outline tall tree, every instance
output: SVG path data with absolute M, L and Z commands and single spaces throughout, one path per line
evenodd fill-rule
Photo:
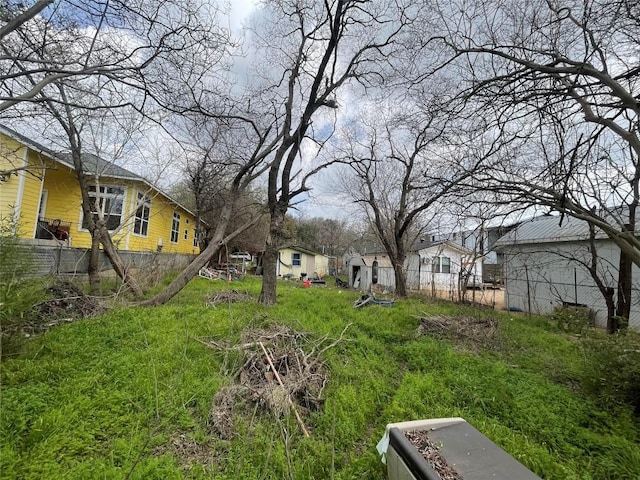
M 332 128 L 316 129 L 312 127 L 314 120 L 331 125 L 331 112 L 341 108 L 338 99 L 339 92 L 353 82 L 366 86 L 375 83 L 379 78 L 383 63 L 397 47 L 396 42 L 403 28 L 410 20 L 410 10 L 401 2 L 346 0 L 312 1 L 277 0 L 264 3 L 264 24 L 256 26 L 255 35 L 267 40 L 257 52 L 264 53 L 274 74 L 264 93 L 269 98 L 268 111 L 272 112 L 274 134 L 279 141 L 270 160 L 267 185 L 267 201 L 270 219 L 269 232 L 265 247 L 263 281 L 260 299 L 265 304 L 276 303 L 276 265 L 285 215 L 293 200 L 308 189 L 306 181 L 309 175 L 326 165 L 318 165 L 306 170 L 307 174 L 298 180 L 296 176 L 302 173 L 301 163 L 308 161 L 304 154 L 306 146 L 320 145 L 330 137 Z
M 454 124 L 449 121 L 451 113 L 445 106 L 448 102 L 445 97 L 435 97 L 421 108 L 415 108 L 413 114 L 405 112 L 388 117 L 380 116 L 364 132 L 361 126 L 352 134 L 349 150 L 343 160 L 349 164 L 356 182 L 346 184 L 346 189 L 356 203 L 360 205 L 369 223 L 389 257 L 394 269 L 396 294 L 402 297 L 407 295 L 406 269 L 405 260 L 411 248 L 424 230 L 430 226 L 430 219 L 440 213 L 443 199 L 455 192 L 461 182 L 469 178 L 474 171 L 480 167 L 483 159 L 467 155 L 463 149 L 453 148 L 456 135 L 445 136 L 445 130 Z

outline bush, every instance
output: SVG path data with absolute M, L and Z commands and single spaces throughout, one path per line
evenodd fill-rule
M 636 414 L 640 414 L 640 336 L 633 332 L 622 330 L 614 334 L 606 335 L 598 332 L 584 341 L 583 345 L 585 357 L 585 363 L 581 382 L 586 392 L 594 396 L 597 402 L 608 410 L 622 404 L 631 405 L 635 410 Z
M 7 328 L 21 322 L 24 312 L 36 302 L 41 294 L 40 290 L 35 288 L 29 283 L 25 282 L 25 277 L 33 267 L 33 256 L 28 249 L 19 243 L 19 239 L 16 233 L 17 229 L 12 219 L 0 218 L 0 326 L 2 330 L 2 341 L 3 347 L 7 346 Z M 7 351 L 4 347 L 3 352 Z
M 561 330 L 577 334 L 584 334 L 594 325 L 595 313 L 590 309 L 586 307 L 571 306 L 569 307 L 562 306 L 564 307 L 556 307 L 552 316 L 552 320 L 556 322 L 558 328 Z

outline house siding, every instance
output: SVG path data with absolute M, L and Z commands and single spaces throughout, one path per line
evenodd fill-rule
M 0 183 L 0 217 L 14 216 L 15 207 L 19 205 L 20 219 L 19 237 L 33 239 L 35 235 L 41 197 L 43 189 L 47 191 L 47 199 L 44 217 L 52 220 L 57 219 L 70 224 L 70 237 L 68 243 L 72 247 L 87 248 L 91 246 L 91 234 L 82 228 L 82 200 L 75 172 L 73 169 L 62 163 L 26 147 L 9 136 L 0 133 L 0 171 L 22 166 L 24 159 L 24 152 L 28 151 L 28 164 L 34 168 L 32 173 L 21 172 L 17 175 L 10 175 L 7 181 Z M 102 186 L 116 186 L 125 188 L 121 227 L 113 233 L 112 240 L 118 249 L 136 251 L 157 251 L 158 243 L 162 238 L 162 253 L 191 254 L 199 254 L 199 247 L 193 247 L 195 220 L 194 216 L 160 192 L 151 188 L 142 181 L 103 177 L 99 180 Z M 147 236 L 140 236 L 133 233 L 136 205 L 136 196 L 138 192 L 148 192 L 152 198 L 148 232 Z M 174 211 L 181 214 L 180 230 L 177 243 L 169 242 Z
M 511 245 L 502 247 L 505 257 L 505 270 L 506 306 L 511 309 L 516 309 L 535 314 L 550 314 L 564 302 L 586 305 L 595 312 L 596 326 L 606 327 L 607 311 L 604 299 L 587 269 L 575 259 L 587 261 L 591 258 L 587 242 L 559 242 L 557 243 Z M 611 287 L 617 292 L 617 268 L 619 260 L 619 249 L 609 240 L 597 241 L 597 251 L 599 258 L 599 272 L 606 286 Z M 633 281 L 632 292 L 633 298 L 629 323 L 630 328 L 640 331 L 640 306 L 638 302 L 640 295 L 640 270 L 634 264 L 632 274 Z
M 0 181 L 0 218 L 13 218 L 15 212 L 14 208 L 19 202 L 17 196 L 22 173 L 9 175 L 4 181 Z M 0 171 L 8 171 L 23 165 L 24 153 L 24 147 L 21 147 L 18 143 L 6 138 L 0 136 Z
M 312 276 L 315 269 L 315 256 L 292 248 L 287 247 L 279 250 L 280 259 L 278 267 L 278 274 L 282 276 L 287 275 L 293 275 L 298 277 L 303 273 L 307 274 L 307 276 Z M 293 253 L 300 253 L 300 266 L 294 266 L 293 263 L 292 258 Z

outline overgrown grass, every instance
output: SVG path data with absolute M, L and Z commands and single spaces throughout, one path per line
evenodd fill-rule
M 462 416 L 539 475 L 548 479 L 634 479 L 640 471 L 640 428 L 629 407 L 604 404 L 579 387 L 587 363 L 579 338 L 555 331 L 546 320 L 469 309 L 415 298 L 398 302 L 394 308 L 372 307 L 356 310 L 351 307 L 360 294 L 331 288 L 300 288 L 296 283 L 280 283 L 277 306 L 267 307 L 250 302 L 207 308 L 204 299 L 216 289 L 234 288 L 257 296 L 260 286 L 255 278 L 231 284 L 197 279 L 168 305 L 156 308 L 119 308 L 99 317 L 59 327 L 29 341 L 22 356 L 2 362 L 2 388 L 0 472 L 2 478 L 123 478 L 320 479 L 385 478 L 386 474 L 374 448 L 387 423 L 420 418 Z M 324 355 L 330 371 L 324 408 L 305 417 L 312 436 L 303 438 L 293 417 L 277 420 L 257 407 L 237 416 L 235 439 L 224 441 L 209 433 L 207 422 L 214 393 L 231 381 L 230 373 L 237 370 L 240 357 L 201 345 L 196 338 L 214 336 L 236 341 L 245 328 L 281 323 L 297 330 L 337 338 L 348 324 L 343 341 Z M 499 347 L 488 350 L 469 349 L 452 341 L 417 335 L 418 316 L 425 312 L 444 315 L 491 315 L 499 322 Z

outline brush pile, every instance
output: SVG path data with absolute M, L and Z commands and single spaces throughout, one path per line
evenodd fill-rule
M 432 336 L 438 338 L 444 338 L 462 343 L 474 347 L 493 348 L 497 346 L 498 334 L 498 323 L 493 319 L 486 317 L 430 315 L 428 316 L 418 317 L 420 321 L 418 328 L 418 334 Z
M 343 336 L 349 324 L 343 331 L 338 339 L 332 340 L 325 336 L 317 338 L 282 325 L 274 325 L 267 328 L 246 330 L 242 333 L 240 343 L 236 345 L 230 345 L 209 339 L 200 341 L 209 347 L 227 352 L 240 352 L 239 368 L 232 374 L 232 382 L 219 390 L 213 399 L 209 417 L 209 423 L 211 431 L 224 439 L 231 439 L 234 435 L 233 416 L 242 408 L 252 405 L 278 418 L 294 413 L 303 432 L 308 435 L 302 419 L 305 413 L 321 409 L 324 402 L 322 395 L 328 380 L 328 370 L 322 359 L 323 354 L 343 340 Z

